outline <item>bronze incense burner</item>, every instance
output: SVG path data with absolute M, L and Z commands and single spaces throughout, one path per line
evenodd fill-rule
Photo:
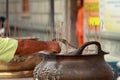
M 99 42 L 93 41 L 90 42 L 87 42 L 84 44 L 77 50 L 71 53 L 66 55 L 52 54 L 43 54 L 43 58 L 44 58 L 41 63 L 40 63 L 35 67 L 34 72 L 34 79 L 37 80 L 113 80 L 113 73 L 111 67 L 105 62 L 104 57 L 105 54 L 109 54 L 101 50 L 101 46 Z M 84 55 L 82 54 L 84 49 L 88 46 L 93 44 L 97 46 L 97 50 L 96 54 Z

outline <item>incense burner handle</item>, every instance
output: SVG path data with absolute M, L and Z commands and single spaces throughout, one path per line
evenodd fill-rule
M 84 49 L 88 46 L 93 44 L 97 46 L 97 53 L 98 55 L 103 54 L 108 54 L 108 53 L 101 50 L 101 46 L 99 42 L 95 41 L 91 41 L 89 42 L 84 43 L 78 50 L 77 49 L 76 55 L 82 55 Z

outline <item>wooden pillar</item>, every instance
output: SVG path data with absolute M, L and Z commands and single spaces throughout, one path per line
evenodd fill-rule
M 53 38 L 55 38 L 55 34 L 54 30 L 55 28 L 54 24 L 55 22 L 54 17 L 55 13 L 54 8 L 54 0 L 50 0 L 50 26 L 54 28 L 52 28 L 53 30 Z
M 6 0 L 6 18 L 9 19 L 9 0 Z
M 75 33 L 77 32 L 75 32 L 76 30 L 76 21 L 77 15 L 77 11 L 78 7 L 77 9 L 77 5 L 76 1 L 78 0 L 70 0 L 71 2 L 70 1 L 71 9 L 70 7 L 71 11 L 71 35 L 72 39 L 71 37 L 71 43 L 77 46 L 78 45 L 77 41 L 78 43 L 77 38 L 77 37 Z
M 29 0 L 22 0 L 22 12 L 25 13 L 29 13 Z

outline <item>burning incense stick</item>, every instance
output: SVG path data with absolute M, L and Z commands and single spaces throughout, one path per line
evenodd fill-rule
M 59 31 L 59 39 L 62 39 L 62 32 L 63 26 L 63 22 L 60 22 Z M 58 43 L 60 44 L 61 47 L 62 45 L 62 43 Z
M 53 38 L 53 27 L 50 27 L 50 42 Z
M 99 42 L 101 42 L 101 35 L 103 34 L 101 34 L 104 23 L 103 25 L 103 21 L 102 20 L 100 24 L 99 35 Z
M 48 40 L 49 38 L 49 31 L 47 27 L 46 29 L 46 33 Z
M 20 24 L 18 32 L 18 37 L 20 37 L 22 32 L 22 28 Z M 17 29 L 16 30 L 17 32 Z
M 97 40 L 97 26 L 95 24 L 94 27 L 95 31 L 94 35 L 95 37 L 94 38 L 96 42 Z
M 94 26 L 95 30 L 95 34 L 94 32 L 95 36 L 95 41 L 98 41 L 97 35 L 98 37 L 97 32 L 97 25 Z M 95 44 L 95 50 L 97 50 L 97 46 Z
M 10 36 L 11 30 L 10 29 L 10 25 L 8 21 L 7 24 L 8 36 Z
M 66 40 L 68 41 L 69 40 L 68 33 L 68 25 L 66 25 Z M 66 52 L 68 55 L 68 44 L 66 42 Z
M 88 36 L 87 37 L 89 43 L 90 40 L 90 33 L 91 33 L 90 29 L 92 26 L 93 25 L 89 25 L 88 28 Z M 89 46 L 88 45 L 86 49 L 88 53 L 89 50 Z
M 58 42 L 59 39 L 59 29 L 60 23 L 58 22 L 56 26 L 56 38 Z
M 56 35 L 56 41 L 58 41 L 57 34 L 57 23 L 56 25 L 56 31 L 55 29 Z
M 14 22 L 14 37 L 16 37 L 16 24 Z
M 59 34 L 61 39 L 62 37 L 62 32 L 63 26 L 63 22 L 60 23 L 60 27 L 59 30 L 60 28 L 60 33 Z

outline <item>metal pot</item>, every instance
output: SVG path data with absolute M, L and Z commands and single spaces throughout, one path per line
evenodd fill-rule
M 8 78 L 6 79 L 11 78 L 20 78 L 29 77 L 33 77 L 33 71 L 35 66 L 41 62 L 42 58 L 42 56 L 35 55 L 31 55 L 27 56 L 29 55 L 24 55 L 20 57 L 20 55 L 19 57 L 18 55 L 14 57 L 12 61 L 11 59 L 11 62 L 7 63 L 7 62 L 0 61 L 0 78 L 5 79 L 3 78 Z
M 80 47 L 77 51 L 73 52 L 73 54 L 71 55 L 63 55 L 43 54 L 44 56 L 44 58 L 42 62 L 35 67 L 34 72 L 34 79 L 37 80 L 113 80 L 113 73 L 111 67 L 106 63 L 104 59 L 104 55 L 107 54 L 107 53 L 101 50 L 101 46 L 99 42 L 93 41 L 89 42 L 87 42 Z M 96 53 L 98 54 L 86 55 L 82 55 L 84 49 L 89 45 L 90 45 L 93 44 L 97 46 L 97 51 Z

